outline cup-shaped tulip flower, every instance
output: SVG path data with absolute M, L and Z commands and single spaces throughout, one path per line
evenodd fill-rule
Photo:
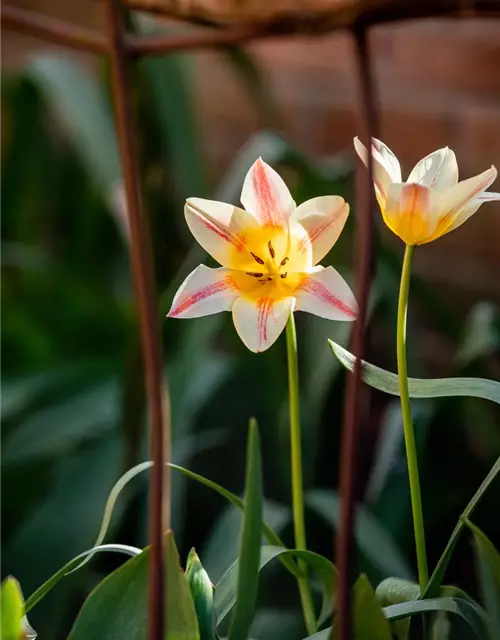
M 374 187 L 383 218 L 388 227 L 408 245 L 419 245 L 428 243 L 457 228 L 476 212 L 483 203 L 500 199 L 500 194 L 485 191 L 497 178 L 497 170 L 493 165 L 481 174 L 459 182 L 457 161 L 454 152 L 446 147 L 433 152 L 418 162 L 409 175 L 407 181 L 403 182 L 399 161 L 390 149 L 382 142 L 374 138 L 372 144 Z M 367 164 L 367 148 L 355 137 L 354 145 L 359 157 Z
M 328 252 L 339 237 L 349 213 L 349 205 L 340 196 L 326 196 L 314 198 L 297 207 L 284 181 L 268 164 L 258 159 L 249 170 L 244 181 L 241 198 L 244 209 L 225 203 L 195 198 L 188 199 L 185 206 L 185 215 L 188 226 L 198 243 L 222 266 L 218 269 L 200 265 L 188 276 L 176 294 L 168 316 L 175 318 L 192 318 L 231 310 L 235 327 L 244 344 L 253 352 L 262 352 L 272 345 L 283 330 L 292 311 L 306 311 L 331 320 L 355 320 L 357 305 L 349 286 L 333 267 L 315 266 Z

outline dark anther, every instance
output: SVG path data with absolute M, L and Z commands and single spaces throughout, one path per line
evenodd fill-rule
M 271 277 L 267 277 L 267 281 L 269 282 L 273 280 L 273 278 Z
M 250 272 L 246 272 L 246 275 L 258 278 L 261 278 L 264 274 L 262 273 Z
M 280 278 L 285 279 L 287 276 L 287 272 L 280 274 Z
M 289 257 L 286 257 L 281 261 L 280 266 L 284 266 L 289 260 Z
M 260 278 L 259 283 L 265 284 L 266 280 L 265 279 L 261 279 Z
M 255 261 L 259 264 L 264 265 L 264 261 L 258 256 L 255 253 L 251 252 L 251 254 Z
M 273 259 L 275 258 L 275 252 L 273 247 L 272 246 L 271 241 L 268 242 L 268 246 L 269 252 L 270 254 Z

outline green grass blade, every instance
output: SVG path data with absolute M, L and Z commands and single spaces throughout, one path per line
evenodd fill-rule
M 473 532 L 478 569 L 478 574 L 481 590 L 483 603 L 491 619 L 491 633 L 494 638 L 500 638 L 500 554 L 486 535 L 476 526 L 468 520 L 465 520 L 465 524 Z
M 25 606 L 26 613 L 30 611 L 42 598 L 54 588 L 61 579 L 73 571 L 83 566 L 82 560 L 88 556 L 92 557 L 99 552 L 109 552 L 107 551 L 122 553 L 132 556 L 139 555 L 143 550 L 128 545 L 116 544 L 107 544 L 105 545 L 95 546 L 88 550 L 81 553 L 77 556 L 67 563 L 38 588 L 31 595 L 26 601 Z
M 247 640 L 254 615 L 258 592 L 261 530 L 262 526 L 262 505 L 263 499 L 261 454 L 258 429 L 256 421 L 252 419 L 249 426 L 249 434 L 247 448 L 246 477 L 245 486 L 245 507 L 238 568 L 237 593 L 236 605 L 229 633 L 229 640 Z

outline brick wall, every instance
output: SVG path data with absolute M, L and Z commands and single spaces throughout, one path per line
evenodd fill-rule
M 500 168 L 500 43 L 498 22 L 484 19 L 456 20 L 432 20 L 378 27 L 372 33 L 372 50 L 379 95 L 382 139 L 387 142 L 401 159 L 406 170 L 430 151 L 448 145 L 456 151 L 462 177 L 467 177 L 495 164 Z M 249 47 L 267 74 L 271 92 L 279 108 L 281 128 L 295 143 L 313 155 L 330 154 L 350 147 L 357 130 L 355 109 L 357 89 L 351 41 L 348 35 L 340 33 L 317 39 L 280 40 L 263 42 Z M 215 179 L 219 176 L 248 136 L 262 125 L 241 82 L 220 54 L 204 52 L 195 55 L 196 95 L 207 155 Z M 500 204 L 486 204 L 466 226 L 440 241 L 419 251 L 418 261 L 422 270 L 438 281 L 454 282 L 478 295 L 490 295 L 500 298 L 499 272 L 500 268 Z M 49 13 L 96 27 L 100 25 L 99 3 L 88 1 L 68 4 L 59 0 L 18 0 L 18 4 L 45 9 Z M 33 40 L 7 33 L 2 46 L 9 64 L 15 63 L 24 52 L 35 47 Z M 492 188 L 500 192 L 500 180 Z

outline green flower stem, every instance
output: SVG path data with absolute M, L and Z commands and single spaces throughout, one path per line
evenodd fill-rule
M 306 549 L 306 538 L 304 516 L 303 480 L 302 465 L 301 438 L 298 365 L 296 331 L 293 312 L 291 312 L 286 327 L 289 388 L 290 433 L 291 449 L 292 497 L 295 540 L 296 549 Z M 317 629 L 316 619 L 308 577 L 307 565 L 299 559 L 298 564 L 302 576 L 297 578 L 306 627 L 309 635 L 315 633 Z
M 420 589 L 422 594 L 428 582 L 428 574 L 423 516 L 416 447 L 413 423 L 411 411 L 408 382 L 406 354 L 406 322 L 411 266 L 411 262 L 414 246 L 406 245 L 401 277 L 398 307 L 397 326 L 397 361 L 402 414 L 409 478 L 411 500 L 418 571 Z

